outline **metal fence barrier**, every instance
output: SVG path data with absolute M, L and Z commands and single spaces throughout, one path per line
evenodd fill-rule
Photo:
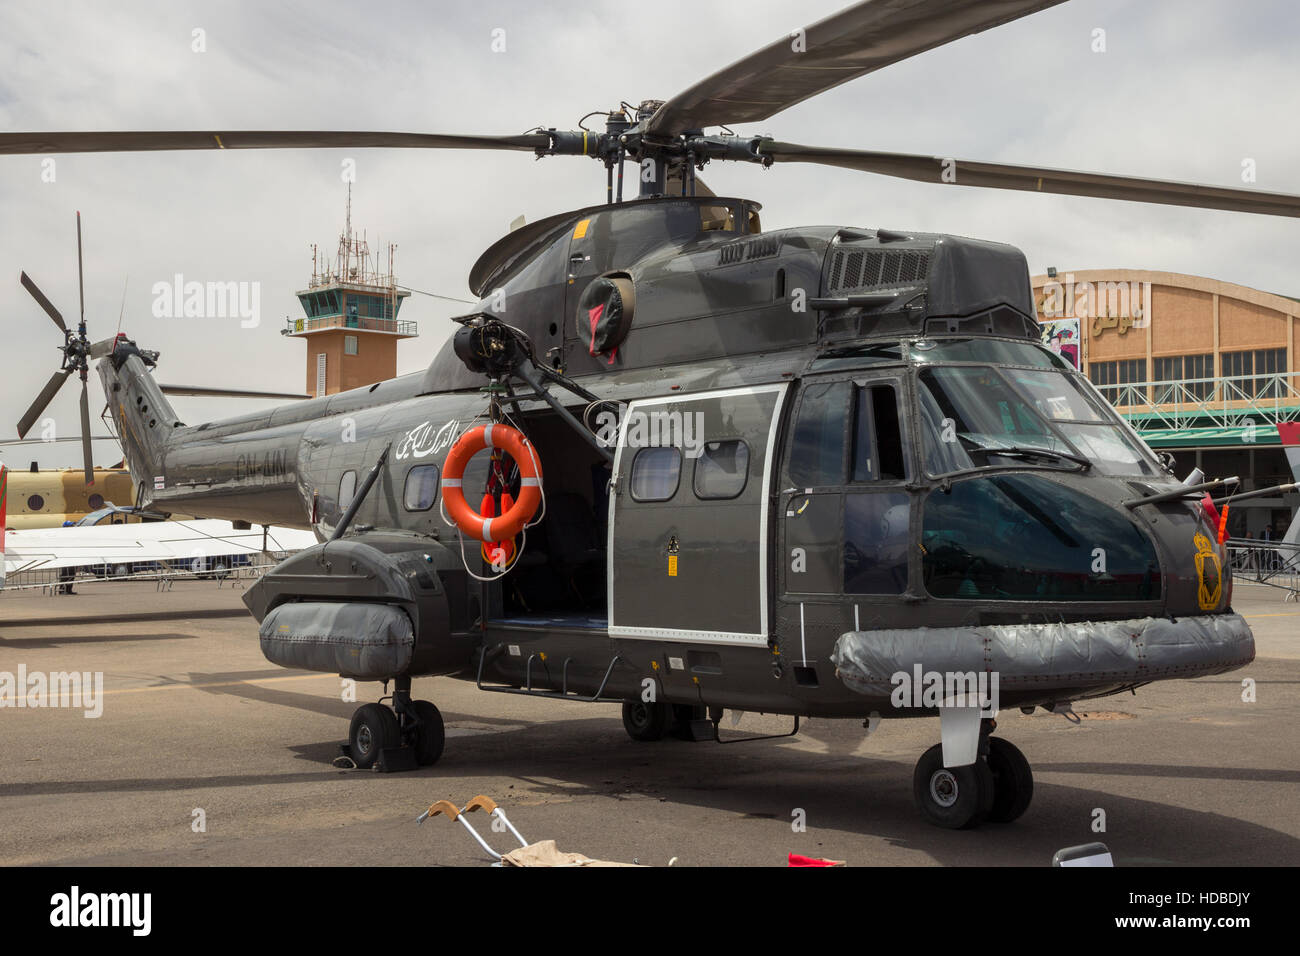
M 1285 600 L 1300 600 L 1300 545 L 1279 541 L 1268 541 L 1250 538 L 1244 539 L 1231 538 L 1226 542 L 1230 566 L 1236 580 L 1275 587 L 1287 591 Z
M 148 562 L 158 566 L 152 569 L 119 573 L 107 568 L 100 570 L 96 566 L 56 569 L 40 569 L 10 573 L 6 577 L 3 591 L 41 591 L 53 596 L 65 592 L 76 585 L 101 582 L 155 581 L 160 591 L 169 590 L 176 581 L 200 580 L 213 582 L 216 587 L 245 587 L 273 568 L 291 552 L 257 554 L 250 563 L 242 563 L 230 566 L 194 568 L 194 562 L 188 559 L 181 562 Z

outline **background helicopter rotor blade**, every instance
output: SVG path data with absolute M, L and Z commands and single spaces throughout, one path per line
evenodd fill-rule
M 52 400 L 69 376 L 74 372 L 76 368 L 67 368 L 57 372 L 52 376 L 22 417 L 17 426 L 17 431 L 20 438 L 24 438 L 29 430 Z
M 88 389 L 87 383 L 83 378 L 80 400 L 81 441 L 82 445 L 85 482 L 86 485 L 91 485 L 94 481 L 91 441 Z
M 28 291 L 36 301 L 50 317 L 61 331 L 68 332 L 65 322 L 59 312 L 24 271 L 20 275 L 20 282 Z
M 125 132 L 44 132 L 0 133 L 0 155 L 9 154 L 219 149 L 404 147 L 417 148 L 497 149 L 530 150 L 550 147 L 551 138 L 543 133 L 503 136 L 455 135 L 391 132 L 306 131 L 129 131 Z
M 922 155 L 817 147 L 763 140 L 757 147 L 761 155 L 770 156 L 774 161 L 815 163 L 919 181 L 962 186 L 974 186 L 1184 206 L 1293 217 L 1300 217 L 1300 195 L 1258 192 L 1254 190 L 1084 172 L 949 159 Z
M 1054 6 L 1064 0 L 865 0 L 807 27 L 800 36 L 792 33 L 687 88 L 665 102 L 647 122 L 647 132 L 671 135 L 712 126 L 762 121 L 789 107 L 856 78 L 925 51 Z

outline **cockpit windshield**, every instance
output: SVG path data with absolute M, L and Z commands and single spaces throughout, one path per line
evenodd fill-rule
M 997 368 L 989 366 L 935 366 L 922 369 L 918 376 L 918 396 L 924 429 L 923 447 L 927 473 L 939 475 L 1016 461 L 1079 470 L 1094 466 L 1106 474 L 1155 475 L 1154 463 L 1115 419 L 1114 413 L 1086 391 L 1071 373 L 1039 368 Z

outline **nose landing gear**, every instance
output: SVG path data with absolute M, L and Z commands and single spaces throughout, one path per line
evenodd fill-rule
M 441 714 L 432 702 L 410 699 L 411 677 L 398 677 L 395 681 L 391 707 L 378 703 L 365 704 L 358 708 L 352 718 L 349 731 L 348 754 L 359 769 L 368 769 L 378 764 L 385 770 L 411 769 L 434 764 L 442 754 L 445 742 L 445 732 Z
M 950 829 L 972 828 L 983 822 L 1008 823 L 1024 814 L 1032 799 L 1033 781 L 1029 763 L 1021 751 L 1007 740 L 990 736 L 992 721 L 984 721 L 978 755 L 973 765 L 944 767 L 942 744 L 937 744 L 925 752 L 917 763 L 913 778 L 913 796 L 917 807 L 929 822 Z

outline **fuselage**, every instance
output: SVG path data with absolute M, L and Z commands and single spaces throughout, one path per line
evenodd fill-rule
M 456 673 L 489 681 L 631 697 L 649 680 L 670 700 L 769 712 L 861 716 L 889 705 L 893 672 L 964 661 L 974 670 L 999 669 L 1001 706 L 1024 706 L 1108 693 L 1157 679 L 1231 669 L 1254 658 L 1249 629 L 1230 611 L 1231 579 L 1211 518 L 1195 495 L 1147 505 L 1135 501 L 1180 488 L 1178 482 L 1080 374 L 1039 343 L 1024 258 L 1011 247 L 957 238 L 820 227 L 758 234 L 755 204 L 712 198 L 653 201 L 583 210 L 526 227 L 489 249 L 471 275 L 483 315 L 501 318 L 529 335 L 537 361 L 561 370 L 607 405 L 565 404 L 611 441 L 612 466 L 588 447 L 538 397 L 523 395 L 506 410 L 541 455 L 548 511 L 515 564 L 495 581 L 478 551 L 441 516 L 437 476 L 455 438 L 487 418 L 486 381 L 445 348 L 426 372 L 253 415 L 192 427 L 165 420 L 169 408 L 137 356 L 100 365 L 131 464 L 152 508 L 331 532 L 381 452 L 392 449 L 344 540 L 381 542 L 384 554 L 431 548 L 450 610 L 437 612 L 448 653 L 415 654 L 410 673 Z M 625 277 L 636 291 L 630 329 L 616 347 L 599 352 L 577 304 L 592 279 Z M 482 494 L 487 461 L 477 459 L 464 484 Z M 253 607 L 260 619 L 288 594 Z M 1178 651 L 1179 633 L 1201 651 Z

